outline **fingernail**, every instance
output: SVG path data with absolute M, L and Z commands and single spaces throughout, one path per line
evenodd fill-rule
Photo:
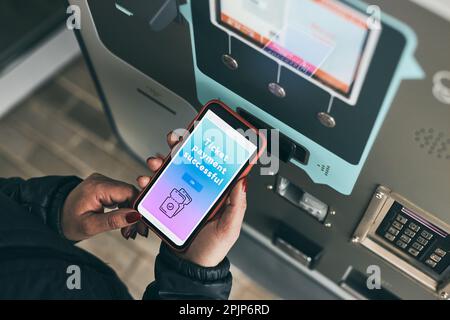
M 246 176 L 243 180 L 243 185 L 242 189 L 243 187 L 243 192 L 246 193 L 247 193 L 247 187 L 248 183 L 247 178 Z
M 128 224 L 134 223 L 140 220 L 141 216 L 138 212 L 131 212 L 126 215 L 126 220 Z
M 137 230 L 133 230 L 135 231 L 131 234 L 131 239 L 135 240 L 137 235 Z
M 149 234 L 149 229 L 147 228 L 145 232 L 145 238 L 148 238 Z
M 151 160 L 155 160 L 157 158 L 153 156 L 152 156 L 148 158 L 147 161 L 147 162 Z

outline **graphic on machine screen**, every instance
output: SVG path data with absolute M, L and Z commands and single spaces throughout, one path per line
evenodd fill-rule
M 257 46 L 262 51 L 274 58 L 278 62 L 333 94 L 338 96 L 352 104 L 356 102 L 381 30 L 369 28 L 369 16 L 335 0 L 322 0 L 318 1 L 306 0 L 302 1 L 280 0 L 222 0 L 217 3 L 218 14 L 215 23 L 231 32 L 243 40 Z

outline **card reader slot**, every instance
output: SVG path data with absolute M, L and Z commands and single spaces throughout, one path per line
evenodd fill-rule
M 284 162 L 289 162 L 290 160 L 294 160 L 307 166 L 309 158 L 309 151 L 302 146 L 296 143 L 280 132 L 279 136 L 280 140 L 279 145 L 279 159 Z M 275 129 L 269 125 L 248 112 L 240 108 L 237 109 L 239 114 L 257 128 L 260 129 L 265 129 L 268 131 Z M 267 142 L 267 151 L 270 155 L 272 149 L 272 145 L 270 137 L 266 136 Z

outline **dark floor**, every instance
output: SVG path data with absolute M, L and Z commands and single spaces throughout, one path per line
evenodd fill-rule
M 46 175 L 76 175 L 85 177 L 94 172 L 99 172 L 105 175 L 134 184 L 136 177 L 146 173 L 146 168 L 123 151 L 113 134 L 104 114 L 83 61 L 79 59 L 2 119 L 0 119 L 0 177 L 20 176 L 25 178 Z M 143 239 L 124 241 L 118 232 L 110 232 L 82 242 L 79 246 L 91 251 L 113 267 L 128 286 L 134 297 L 141 297 L 146 285 L 153 279 L 153 262 L 159 246 L 159 241 L 154 235 L 147 239 Z M 253 282 L 237 268 L 233 267 L 234 282 L 232 294 L 233 299 L 271 299 L 275 297 Z

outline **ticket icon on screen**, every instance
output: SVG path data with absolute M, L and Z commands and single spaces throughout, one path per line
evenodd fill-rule
M 169 195 L 160 206 L 160 211 L 164 213 L 167 217 L 172 218 L 179 214 L 184 208 L 192 202 L 192 198 L 184 188 L 178 189 L 180 190 L 174 188 Z

